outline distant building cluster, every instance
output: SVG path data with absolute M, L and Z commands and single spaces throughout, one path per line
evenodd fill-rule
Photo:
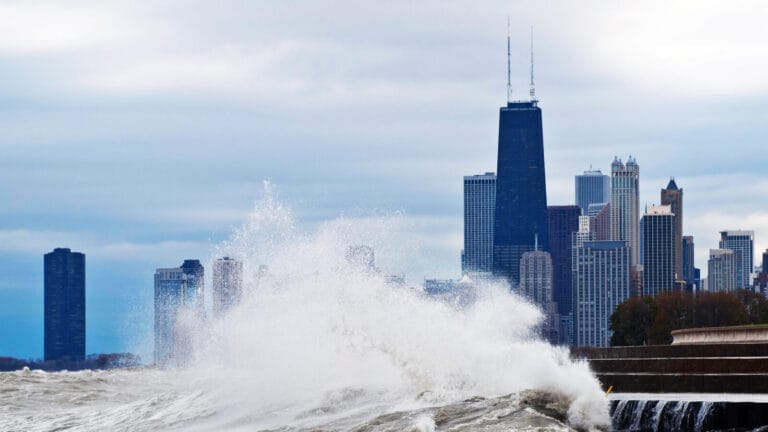
M 541 308 L 544 315 L 543 336 L 555 343 L 574 345 L 608 346 L 611 338 L 610 317 L 618 305 L 633 296 L 655 296 L 665 292 L 730 291 L 741 288 L 768 292 L 768 250 L 763 256 L 762 267 L 754 268 L 754 232 L 735 230 L 721 231 L 719 248 L 710 250 L 707 278 L 702 281 L 700 270 L 694 266 L 694 238 L 683 233 L 683 191 L 673 179 L 660 192 L 659 205 L 647 205 L 640 215 L 640 165 L 631 155 L 625 162 L 615 156 L 610 166 L 610 176 L 592 168 L 575 176 L 574 205 L 547 205 L 542 130 L 542 113 L 537 100 L 527 101 L 510 101 L 500 110 L 497 172 L 464 177 L 464 248 L 462 252 L 462 273 L 473 279 L 495 278 L 506 280 L 513 290 Z M 429 281 L 427 293 L 445 291 L 449 281 Z
M 729 291 L 746 288 L 768 294 L 768 250 L 762 254 L 761 266 L 754 267 L 754 231 L 722 230 L 718 247 L 709 251 L 706 280 L 694 263 L 694 238 L 683 233 L 683 191 L 673 179 L 661 190 L 659 204 L 640 207 L 640 165 L 631 155 L 625 162 L 614 156 L 608 175 L 593 167 L 574 177 L 574 204 L 547 205 L 542 112 L 532 86 L 529 101 L 510 101 L 500 108 L 496 172 L 463 177 L 464 233 L 461 279 L 424 279 L 424 294 L 456 302 L 470 301 L 475 281 L 505 280 L 514 292 L 541 308 L 544 317 L 540 328 L 542 336 L 553 343 L 586 346 L 607 346 L 611 338 L 610 317 L 618 305 L 631 297 L 659 295 L 666 292 Z M 160 368 L 186 364 L 192 355 L 191 329 L 206 320 L 205 295 L 205 269 L 199 260 L 187 259 L 178 267 L 156 269 L 154 276 L 154 361 Z M 58 247 L 44 256 L 44 341 L 45 361 L 76 362 L 86 358 L 85 254 Z M 234 257 L 222 257 L 213 262 L 211 299 L 214 319 L 225 315 L 243 299 L 243 263 Z M 377 275 L 389 286 L 405 286 L 404 273 L 384 274 L 375 266 L 374 249 L 367 245 L 351 245 L 344 251 L 348 270 Z M 255 273 L 257 278 L 267 277 L 268 269 L 261 265 Z

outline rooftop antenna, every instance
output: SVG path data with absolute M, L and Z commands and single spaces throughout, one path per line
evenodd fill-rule
M 511 63 L 510 40 L 510 18 L 508 15 L 507 20 L 507 79 L 507 102 L 511 102 L 512 91 L 511 84 Z
M 538 251 L 538 235 L 539 234 L 535 233 L 535 251 L 539 252 Z
M 533 26 L 531 26 L 530 51 L 530 96 L 532 101 L 536 101 L 535 93 L 534 74 L 534 62 L 533 39 Z

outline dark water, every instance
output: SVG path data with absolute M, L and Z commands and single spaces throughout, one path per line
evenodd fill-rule
M 661 394 L 645 398 L 613 400 L 611 406 L 612 430 L 619 431 L 754 431 L 768 430 L 768 401 L 762 395 L 702 395 L 690 394 L 686 399 L 679 397 L 665 400 Z

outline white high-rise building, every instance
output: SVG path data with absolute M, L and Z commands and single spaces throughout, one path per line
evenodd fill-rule
M 746 289 L 751 286 L 751 280 L 750 275 L 753 270 L 754 262 L 754 231 L 735 230 L 720 231 L 721 238 L 719 244 L 720 249 L 730 249 L 737 253 L 736 274 L 737 272 L 736 287 Z
M 243 270 L 241 261 L 229 257 L 225 257 L 220 259 L 215 260 L 213 264 L 213 310 L 215 318 L 223 315 L 233 306 L 239 303 L 242 297 L 242 280 Z
M 545 337 L 553 343 L 559 343 L 559 325 L 560 321 L 556 305 L 553 300 L 553 289 L 552 280 L 553 270 L 551 256 L 548 252 L 534 250 L 523 254 L 521 260 L 519 294 L 525 297 L 540 308 L 545 313 L 545 320 L 542 331 Z
M 610 329 L 610 317 L 618 305 L 630 297 L 630 249 L 624 241 L 588 241 L 574 249 L 574 303 L 573 322 L 575 346 L 609 346 L 612 333 Z
M 488 274 L 492 273 L 493 259 L 494 221 L 496 189 L 496 177 L 494 173 L 486 173 L 482 175 L 464 176 L 464 241 L 463 272 L 471 274 Z
M 737 287 L 737 277 L 738 259 L 739 253 L 729 249 L 710 249 L 708 264 L 707 290 L 713 292 L 729 292 L 734 291 Z
M 631 258 L 631 266 L 636 266 L 640 263 L 639 256 L 639 166 L 631 155 L 626 165 L 616 157 L 611 165 L 611 198 L 610 202 L 611 230 L 611 241 L 625 241 L 630 248 Z

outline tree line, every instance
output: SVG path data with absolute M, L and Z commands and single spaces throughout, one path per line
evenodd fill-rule
M 695 294 L 676 292 L 663 293 L 654 297 L 634 297 L 620 304 L 610 318 L 610 324 L 612 332 L 611 346 L 621 346 L 671 344 L 672 340 L 671 331 L 688 328 L 759 324 L 768 323 L 768 300 L 761 294 L 746 290 L 737 290 L 733 292 L 702 292 Z

